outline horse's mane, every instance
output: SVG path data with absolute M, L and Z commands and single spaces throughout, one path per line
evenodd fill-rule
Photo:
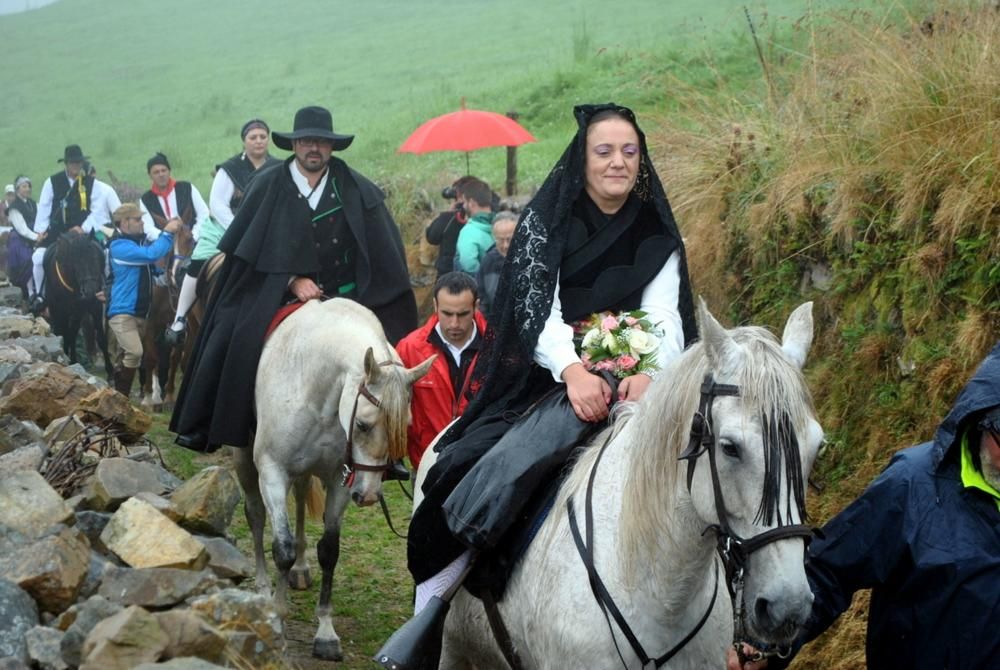
M 407 453 L 407 431 L 410 408 L 409 388 L 404 369 L 396 365 L 382 367 L 383 380 L 380 393 L 380 398 L 382 413 L 385 419 L 385 424 L 390 460 L 401 460 Z M 380 360 L 396 360 L 386 355 Z
M 618 545 L 625 575 L 633 575 L 644 555 L 665 540 L 675 542 L 671 521 L 675 512 L 677 480 L 680 469 L 678 458 L 688 444 L 691 421 L 698 407 L 701 385 L 710 365 L 702 342 L 696 342 L 662 370 L 639 403 L 625 403 L 616 410 L 610 439 L 618 439 L 627 428 L 628 448 L 633 464 L 624 484 Z M 764 419 L 785 416 L 795 432 L 804 432 L 813 413 L 811 398 L 800 370 L 788 360 L 776 338 L 767 330 L 757 327 L 742 327 L 727 331 L 744 354 L 734 382 L 740 386 L 740 397 L 748 415 L 762 415 Z M 585 486 L 598 452 L 598 448 L 588 448 L 582 453 L 562 488 L 556 509 L 565 509 L 566 500 Z M 766 495 L 758 516 L 771 517 Z M 590 446 L 600 446 L 609 434 L 603 430 Z M 801 469 L 786 461 L 786 470 L 796 469 L 801 480 Z

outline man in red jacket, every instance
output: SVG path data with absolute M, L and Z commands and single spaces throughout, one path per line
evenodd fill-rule
M 467 386 L 486 326 L 485 318 L 478 310 L 478 288 L 474 278 L 462 272 L 451 272 L 440 276 L 433 288 L 433 303 L 435 312 L 423 326 L 410 333 L 397 344 L 396 348 L 404 364 L 409 367 L 436 354 L 437 358 L 428 373 L 413 385 L 411 406 L 412 420 L 408 430 L 408 450 L 413 469 L 417 468 L 424 451 L 442 429 L 463 412 L 468 402 L 466 396 Z

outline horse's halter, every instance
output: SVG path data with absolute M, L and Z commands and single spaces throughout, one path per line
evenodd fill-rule
M 728 589 L 733 602 L 734 632 L 733 645 L 742 664 L 751 661 L 758 661 L 767 656 L 788 657 L 790 648 L 780 647 L 758 651 L 748 656 L 744 654 L 742 642 L 745 637 L 745 607 L 743 591 L 748 561 L 751 554 L 771 543 L 785 539 L 802 538 L 807 544 L 819 530 L 804 524 L 783 525 L 745 539 L 734 532 L 728 522 L 725 503 L 716 460 L 716 446 L 717 438 L 712 427 L 712 412 L 713 400 L 720 396 L 740 396 L 740 386 L 716 383 L 711 373 L 705 375 L 701 390 L 699 408 L 692 420 L 689 445 L 678 459 L 688 461 L 687 484 L 690 493 L 695 469 L 699 456 L 707 452 L 712 480 L 713 492 L 719 523 L 709 525 L 702 534 L 713 531 L 717 538 L 717 551 L 725 569 Z
M 351 487 L 354 482 L 356 471 L 382 472 L 383 474 L 392 467 L 392 462 L 388 460 L 385 464 L 377 465 L 355 464 L 353 454 L 353 440 L 356 416 L 359 399 L 363 396 L 377 408 L 381 408 L 381 401 L 373 395 L 362 380 L 359 384 L 357 392 L 355 397 L 348 430 L 345 460 L 343 468 L 342 486 Z M 389 360 L 377 364 L 381 367 L 394 366 L 404 367 L 399 363 Z

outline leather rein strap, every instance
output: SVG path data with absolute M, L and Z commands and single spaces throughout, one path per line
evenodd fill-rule
M 579 554 L 587 571 L 592 591 L 604 615 L 623 666 L 627 667 L 618 647 L 610 619 L 613 618 L 624 635 L 644 668 L 651 663 L 657 668 L 662 667 L 692 640 L 706 623 L 715 605 L 718 592 L 718 564 L 716 564 L 715 585 L 709 604 L 701 618 L 692 630 L 669 650 L 655 659 L 650 657 L 627 622 L 597 571 L 594 561 L 593 518 L 592 508 L 593 486 L 597 469 L 613 435 L 609 435 L 602 446 L 591 470 L 585 496 L 585 512 L 584 516 L 586 537 L 586 543 L 581 536 L 571 498 L 567 502 L 567 511 L 570 529 Z
M 704 532 L 715 532 L 717 539 L 717 552 L 725 569 L 727 587 L 733 603 L 734 621 L 734 636 L 733 645 L 740 659 L 741 664 L 747 661 L 758 661 L 767 656 L 775 655 L 786 657 L 788 650 L 781 649 L 760 651 L 751 656 L 744 655 L 742 643 L 745 631 L 743 588 L 748 561 L 751 554 L 770 543 L 787 539 L 801 538 L 807 543 L 818 533 L 817 528 L 803 524 L 793 524 L 783 525 L 745 539 L 734 532 L 729 525 L 724 497 L 716 460 L 716 436 L 713 429 L 712 407 L 714 398 L 721 396 L 740 396 L 739 386 L 716 383 L 710 372 L 705 377 L 702 385 L 698 412 L 693 416 L 688 447 L 678 460 L 688 460 L 687 485 L 690 493 L 697 459 L 707 451 L 712 481 L 714 501 L 720 523 L 707 526 Z

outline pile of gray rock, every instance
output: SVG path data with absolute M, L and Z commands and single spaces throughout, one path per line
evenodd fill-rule
M 152 419 L 81 367 L 64 365 L 58 338 L 50 337 L 45 323 L 0 307 L 0 668 L 20 668 L 109 670 L 154 667 L 196 670 L 217 667 L 254 667 L 270 660 L 280 663 L 284 645 L 281 620 L 269 598 L 236 587 L 254 572 L 251 563 L 225 535 L 241 496 L 237 480 L 228 469 L 214 465 L 183 483 L 164 468 L 150 448 L 122 448 L 114 458 L 88 453 L 87 475 L 69 490 L 58 491 L 49 483 L 54 454 L 72 437 L 114 421 L 117 436 L 140 438 L 150 427 Z
M 270 599 L 235 587 L 253 573 L 249 560 L 224 536 L 241 497 L 238 485 L 230 470 L 214 465 L 182 483 L 146 455 L 141 458 L 109 458 L 101 460 L 83 490 L 65 500 L 31 466 L 0 473 L 0 657 L 9 657 L 7 667 L 123 669 L 174 659 L 169 668 L 202 668 L 217 664 L 258 664 L 264 658 L 280 659 L 283 646 L 281 620 Z

